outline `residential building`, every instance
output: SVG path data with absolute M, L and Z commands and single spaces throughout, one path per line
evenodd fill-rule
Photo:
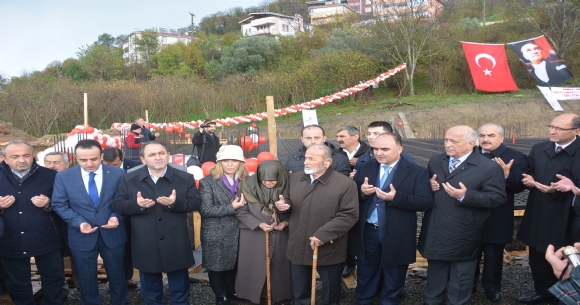
M 438 0 L 374 0 L 374 5 L 373 12 L 374 16 L 379 16 L 388 19 L 397 19 L 405 17 L 412 12 L 415 16 L 432 17 L 437 17 L 442 11 L 444 6 L 442 2 Z
M 294 17 L 270 12 L 264 12 L 262 13 L 250 13 L 249 17 L 239 22 L 241 25 L 241 29 L 243 36 L 256 36 L 260 35 L 273 36 L 293 36 L 304 31 L 303 17 L 297 13 Z
M 338 20 L 342 18 L 347 18 L 361 15 L 356 10 L 351 8 L 346 0 L 323 0 L 319 1 L 311 1 L 307 3 L 312 25 L 321 25 L 333 22 Z
M 152 30 L 157 33 L 157 37 L 160 46 L 175 44 L 181 42 L 188 44 L 192 40 L 191 36 L 186 35 L 182 29 L 178 30 L 159 27 Z M 127 41 L 123 45 L 123 57 L 127 59 L 130 62 L 140 62 L 139 52 L 136 50 L 135 39 L 141 38 L 142 30 L 138 30 L 131 33 L 128 37 Z

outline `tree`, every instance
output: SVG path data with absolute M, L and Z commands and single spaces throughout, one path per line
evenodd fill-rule
M 158 38 L 158 32 L 151 30 L 146 30 L 135 36 L 134 43 L 136 47 L 137 54 L 139 61 L 143 62 L 148 65 L 151 65 L 153 56 L 158 53 L 161 44 Z
M 404 70 L 406 83 L 410 95 L 415 95 L 414 79 L 414 75 L 417 63 L 424 54 L 426 46 L 434 34 L 434 30 L 439 23 L 439 18 L 444 5 L 435 0 L 408 0 L 404 1 L 396 0 L 382 0 L 381 3 L 375 6 L 378 17 L 374 19 L 372 25 L 376 35 L 375 41 L 378 47 L 391 59 L 394 64 L 406 63 L 408 67 Z
M 62 63 L 62 68 L 65 76 L 75 81 L 81 81 L 89 79 L 90 77 L 89 73 L 82 69 L 81 65 L 79 61 L 79 60 L 73 58 L 69 58 Z
M 105 33 L 98 36 L 98 39 L 96 43 L 99 45 L 104 46 L 111 48 L 115 46 L 115 39 L 112 35 Z
M 128 42 L 129 38 L 129 35 L 121 34 L 115 38 L 115 45 L 120 48 L 122 48 L 123 44 Z
M 557 53 L 563 58 L 566 56 L 566 52 L 572 47 L 580 42 L 580 2 L 576 1 L 563 1 L 536 0 L 531 5 L 527 3 L 518 8 L 519 13 L 523 11 L 524 19 L 547 38 Z
M 117 48 L 112 48 L 94 43 L 94 44 L 81 47 L 77 53 L 79 60 L 80 68 L 88 73 L 92 78 L 106 80 L 118 78 L 122 76 L 125 60 L 124 61 L 122 50 Z
M 272 38 L 257 36 L 251 36 L 236 41 L 229 47 L 225 47 L 221 59 L 222 66 L 225 72 L 255 72 L 269 66 L 273 66 L 277 57 L 282 51 L 280 42 Z

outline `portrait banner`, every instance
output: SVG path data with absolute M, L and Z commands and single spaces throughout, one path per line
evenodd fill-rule
M 508 65 L 504 44 L 486 44 L 467 42 L 461 42 L 463 47 L 464 51 L 470 70 L 476 89 L 488 92 L 502 92 L 518 90 Z
M 564 82 L 573 77 L 565 65 L 556 53 L 544 36 L 543 35 L 538 37 L 516 42 L 508 43 L 510 47 L 516 54 L 524 66 L 540 86 L 547 86 L 556 85 Z

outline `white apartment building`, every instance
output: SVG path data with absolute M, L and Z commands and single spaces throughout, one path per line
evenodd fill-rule
M 187 44 L 192 41 L 191 36 L 181 34 L 181 31 L 174 29 L 163 28 L 159 27 L 160 28 L 152 29 L 157 32 L 157 38 L 161 47 L 165 45 L 175 44 L 181 42 Z M 137 30 L 130 34 L 127 42 L 123 44 L 123 58 L 127 58 L 129 62 L 140 62 L 139 54 L 136 49 L 136 45 L 134 43 L 135 39 L 141 37 L 142 30 Z
M 275 13 L 266 12 L 262 13 L 250 13 L 251 16 L 239 22 L 241 25 L 241 29 L 243 36 L 256 36 L 260 35 L 275 36 L 293 36 L 304 31 L 303 17 L 297 14 L 293 17 Z

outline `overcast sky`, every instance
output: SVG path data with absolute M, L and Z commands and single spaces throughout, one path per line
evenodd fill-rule
M 191 21 L 190 11 L 195 14 L 194 21 L 197 25 L 200 19 L 211 14 L 238 6 L 247 7 L 259 5 L 264 0 L 246 0 L 242 1 L 226 0 L 193 1 L 189 0 L 154 1 L 150 0 L 0 0 L 0 74 L 6 77 L 19 76 L 26 72 L 42 70 L 50 63 L 57 60 L 62 62 L 68 58 L 75 57 L 80 47 L 94 42 L 104 32 L 116 37 L 122 34 L 128 34 L 138 29 L 145 29 L 153 27 L 162 27 L 176 29 L 190 25 Z

